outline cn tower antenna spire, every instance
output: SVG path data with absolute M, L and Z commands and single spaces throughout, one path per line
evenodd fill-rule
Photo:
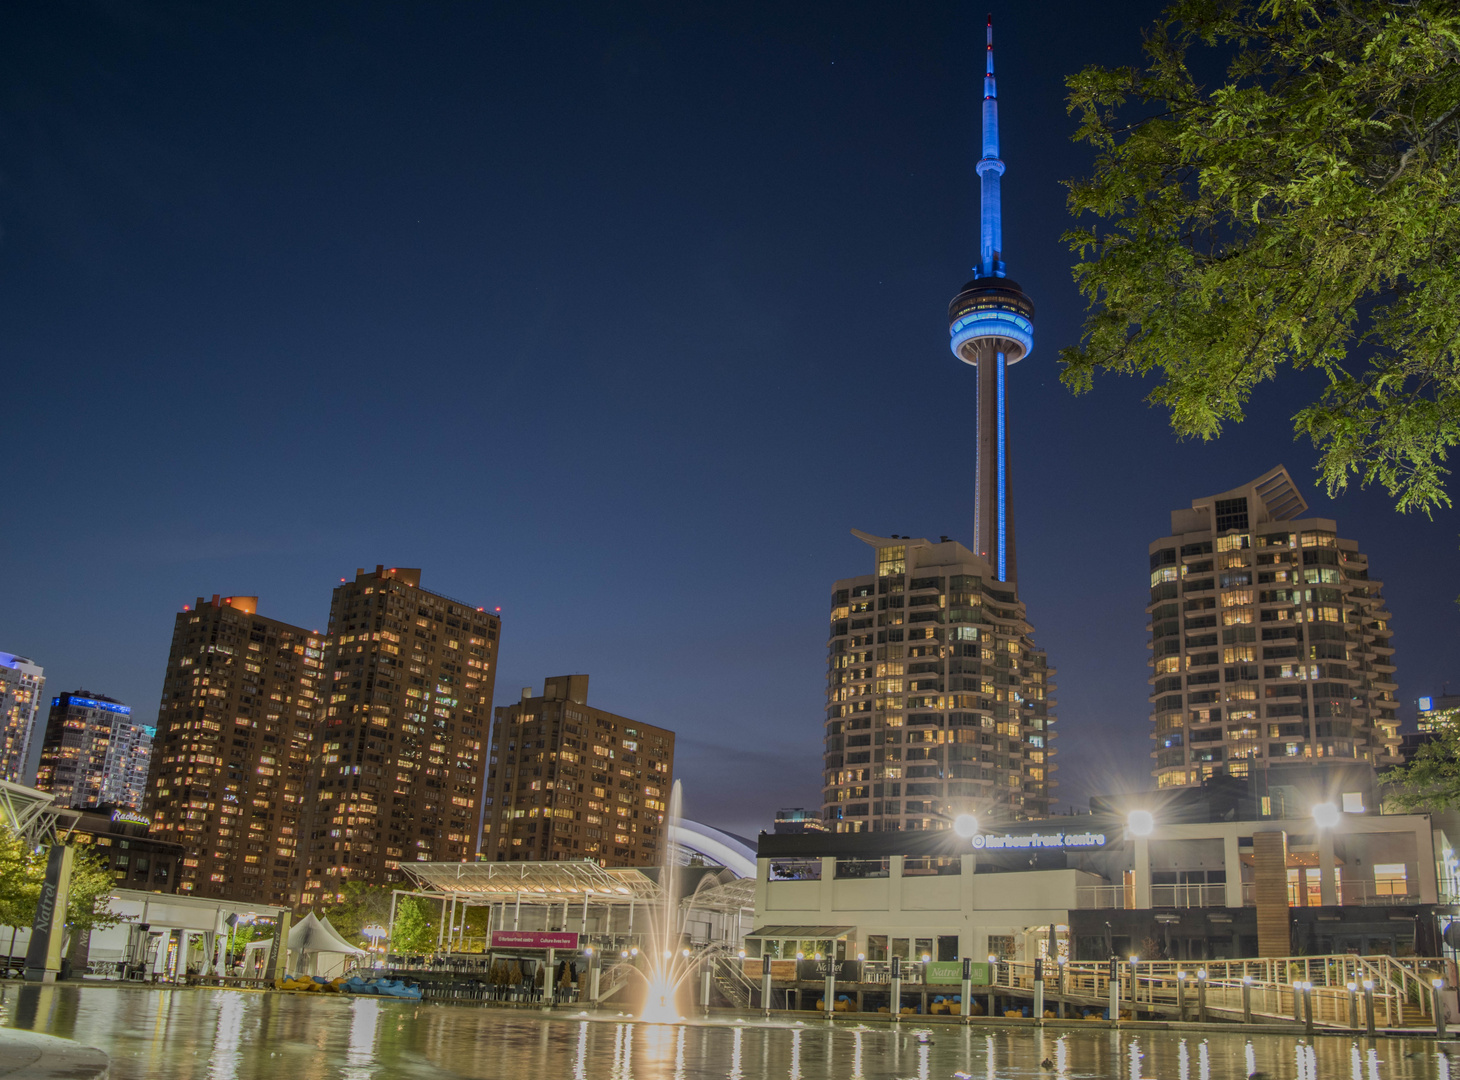
M 1018 284 L 1007 276 L 1003 255 L 1000 181 L 1006 167 L 1000 156 L 997 91 L 994 73 L 992 16 L 986 29 L 986 54 L 982 108 L 982 156 L 976 167 L 981 187 L 980 258 L 972 280 L 965 284 L 949 305 L 950 345 L 955 356 L 978 371 L 974 516 L 974 551 L 989 564 L 997 581 L 1017 580 L 1007 409 L 1007 369 L 1030 354 L 1033 344 L 1034 305 Z
M 1000 185 L 1005 166 L 1000 157 L 997 92 L 994 67 L 992 17 L 989 14 L 986 31 L 986 65 L 982 111 L 983 155 L 976 168 L 981 181 L 981 264 L 976 270 L 981 277 L 1006 277 L 1006 268 L 1003 260 Z

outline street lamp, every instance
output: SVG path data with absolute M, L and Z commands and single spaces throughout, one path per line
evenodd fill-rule
M 1148 810 L 1138 809 L 1131 812 L 1128 816 L 1127 827 L 1132 836 L 1147 837 L 1153 833 L 1155 824 L 1154 815 Z
M 962 838 L 969 839 L 978 834 L 979 830 L 979 820 L 974 814 L 960 814 L 955 819 L 953 825 L 955 833 Z
M 1341 820 L 1341 811 L 1333 802 L 1316 803 L 1312 808 L 1312 815 L 1316 825 L 1320 828 L 1329 829 L 1337 827 Z

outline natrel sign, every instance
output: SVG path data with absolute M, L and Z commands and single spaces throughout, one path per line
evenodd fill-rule
M 491 948 L 519 948 L 577 950 L 579 935 L 575 932 L 555 932 L 499 930 L 491 934 Z
M 980 833 L 973 836 L 971 845 L 978 850 L 1007 850 L 1054 849 L 1062 850 L 1100 848 L 1106 845 L 1106 834 L 1094 833 L 1056 833 L 1017 835 L 1009 834 L 997 835 Z

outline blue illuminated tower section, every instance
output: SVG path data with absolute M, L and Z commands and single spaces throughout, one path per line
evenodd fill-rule
M 992 20 L 988 23 L 982 123 L 983 155 L 976 168 L 981 181 L 980 260 L 973 279 L 965 284 L 949 306 L 951 345 L 954 355 L 978 371 L 976 437 L 975 522 L 974 549 L 990 563 L 1000 581 L 1013 581 L 1017 579 L 1006 416 L 1006 369 L 1032 352 L 1034 306 L 1031 300 L 1007 274 L 1002 244 L 1001 179 L 1006 167 L 1000 157 L 997 95 L 993 63 Z

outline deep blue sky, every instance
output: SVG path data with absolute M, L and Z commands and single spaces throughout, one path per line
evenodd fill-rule
M 818 804 L 826 619 L 831 581 L 870 570 L 872 554 L 847 531 L 969 536 L 974 376 L 948 352 L 945 307 L 975 260 L 983 10 L 966 4 L 137 4 L 44 2 L 9 4 L 0 16 L 0 357 L 5 375 L 3 554 L 11 574 L 0 609 L 0 648 L 35 657 L 56 691 L 83 686 L 155 710 L 174 612 L 201 593 L 259 594 L 265 615 L 322 627 L 332 585 L 361 565 L 423 566 L 425 586 L 504 611 L 498 703 L 552 674 L 590 672 L 594 704 L 677 730 L 688 813 L 745 833 L 765 825 L 778 805 Z M 1169 510 L 1287 463 L 1315 506 L 1361 543 L 1387 588 L 1405 700 L 1456 679 L 1458 514 L 1400 518 L 1382 493 L 1352 493 L 1331 504 L 1312 489 L 1314 453 L 1290 434 L 1305 388 L 1289 379 L 1267 388 L 1250 421 L 1214 444 L 1177 444 L 1135 381 L 1107 379 L 1082 399 L 1057 384 L 1056 350 L 1076 340 L 1082 307 L 1070 281 L 1061 181 L 1087 166 L 1063 107 L 1063 77 L 1088 62 L 1131 63 L 1155 5 L 1060 3 L 995 8 L 1004 140 L 1007 264 L 1039 306 L 1036 352 L 1010 375 L 1021 593 L 1059 676 L 1061 802 L 1145 778 L 1148 759 L 1144 612 L 1148 541 L 1167 532 Z

